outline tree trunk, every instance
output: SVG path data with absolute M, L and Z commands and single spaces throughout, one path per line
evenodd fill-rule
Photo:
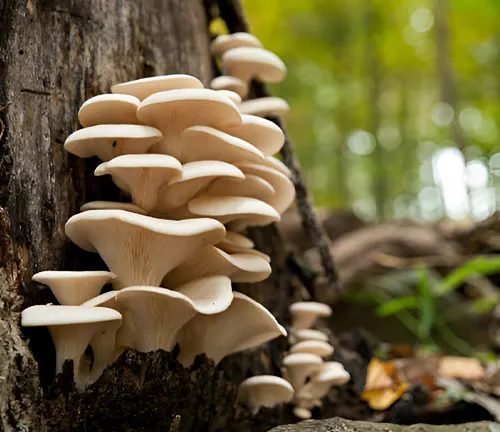
M 279 347 L 282 340 L 250 353 L 228 357 L 217 369 L 204 357 L 189 369 L 182 369 L 170 353 L 161 352 L 146 354 L 127 352 L 82 396 L 72 386 L 71 365 L 66 364 L 65 372 L 54 381 L 54 351 L 48 332 L 43 329 L 21 332 L 19 325 L 19 310 L 29 305 L 55 301 L 48 289 L 39 291 L 31 281 L 32 273 L 44 270 L 85 270 L 105 268 L 101 260 L 72 246 L 64 234 L 64 224 L 85 202 L 101 199 L 113 200 L 120 196 L 112 182 L 92 176 L 98 159 L 79 159 L 65 152 L 63 146 L 66 137 L 78 128 L 77 111 L 83 101 L 97 94 L 109 92 L 111 84 L 148 76 L 176 73 L 192 74 L 207 84 L 213 74 L 206 14 L 202 0 L 103 1 L 27 0 L 0 0 L 0 108 L 0 194 L 0 431 L 153 430 L 264 430 L 291 419 L 289 410 L 266 410 L 252 420 L 246 411 L 234 406 L 236 384 L 248 376 L 264 372 L 278 373 Z M 273 276 L 267 282 L 239 288 L 267 306 L 283 324 L 292 286 L 282 241 L 275 226 L 254 231 L 257 246 L 272 256 Z

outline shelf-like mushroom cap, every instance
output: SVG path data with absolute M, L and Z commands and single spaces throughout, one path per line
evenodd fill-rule
M 263 117 L 281 117 L 285 115 L 290 111 L 290 107 L 286 101 L 280 98 L 276 97 L 264 97 L 255 99 L 243 101 L 239 107 L 241 114 L 246 114 L 258 116 Z
M 110 269 L 117 276 L 112 286 L 117 289 L 142 283 L 151 286 L 159 286 L 164 276 L 171 270 L 202 250 L 206 245 L 219 243 L 225 236 L 225 227 L 216 220 L 204 218 L 180 221 L 162 220 L 121 210 L 91 210 L 72 216 L 66 224 L 65 230 L 68 237 L 81 248 L 90 252 L 98 252 Z
M 64 146 L 65 150 L 81 158 L 88 158 L 96 156 L 103 161 L 107 161 L 124 154 L 138 154 L 147 153 L 151 147 L 162 139 L 162 134 L 159 130 L 149 126 L 137 125 L 106 125 L 102 124 L 82 129 L 72 133 L 66 140 Z
M 149 77 L 118 84 L 111 87 L 112 93 L 119 94 L 125 94 L 134 96 L 142 101 L 142 100 L 155 93 L 179 89 L 190 88 L 198 88 L 200 89 L 204 87 L 201 81 L 193 76 L 181 74 L 172 74 L 163 76 Z
M 330 390 L 333 386 L 338 386 L 345 385 L 350 379 L 350 375 L 340 363 L 331 361 L 323 363 L 317 372 L 312 376 L 310 381 L 301 388 L 298 394 L 299 395 L 313 400 L 322 398 L 327 395 Z
M 253 115 L 245 114 L 241 116 L 243 124 L 231 127 L 224 131 L 229 134 L 245 141 L 251 144 L 261 151 L 266 156 L 272 155 L 278 152 L 282 147 L 284 143 L 284 134 L 280 127 L 271 121 L 264 118 Z
M 91 98 L 84 102 L 78 113 L 78 117 L 80 124 L 84 127 L 93 126 L 103 124 L 139 124 L 136 113 L 141 101 L 134 96 L 113 94 L 103 94 Z
M 175 179 L 165 188 L 161 191 L 157 206 L 157 210 L 164 213 L 185 205 L 207 187 L 211 183 L 219 178 L 223 178 L 232 179 L 236 181 L 242 181 L 245 177 L 241 170 L 226 162 L 210 160 L 192 162 L 182 165 L 182 172 L 179 177 Z
M 264 161 L 263 164 L 280 172 L 287 176 L 288 178 L 292 178 L 292 173 L 290 169 L 280 160 L 273 156 L 267 156 Z
M 267 278 L 271 273 L 271 268 L 268 261 L 256 254 L 248 253 L 241 253 L 229 254 L 212 245 L 208 245 L 203 251 L 189 260 L 182 264 L 165 276 L 162 285 L 172 289 L 191 280 L 213 275 L 223 275 L 229 277 L 233 282 L 242 283 L 252 283 L 261 281 Z
M 92 201 L 86 203 L 80 207 L 80 211 L 97 210 L 123 210 L 135 213 L 146 215 L 146 211 L 143 209 L 131 203 L 118 202 L 108 201 Z
M 277 405 L 291 402 L 295 394 L 293 387 L 285 379 L 275 376 L 269 375 L 253 376 L 245 380 L 239 385 L 238 390 L 237 400 L 251 409 L 254 414 L 262 407 L 267 407 L 271 408 Z
M 248 84 L 244 81 L 232 76 L 220 76 L 213 79 L 210 83 L 210 87 L 214 90 L 229 90 L 234 92 L 238 94 L 241 98 L 245 98 L 248 94 Z
M 180 139 L 180 133 L 191 126 L 205 126 L 225 128 L 241 124 L 241 116 L 237 106 L 227 97 L 214 90 L 206 89 L 178 89 L 153 94 L 142 101 L 137 113 L 139 120 L 146 124 L 154 126 L 163 132 L 164 138 L 150 151 L 164 154 L 168 154 L 184 162 L 191 161 L 194 159 L 184 161 L 180 157 L 182 146 Z
M 262 258 L 269 263 L 271 261 L 269 256 L 264 253 L 253 248 L 254 244 L 250 239 L 238 233 L 231 231 L 226 230 L 226 237 L 219 243 L 215 246 L 223 251 L 227 253 L 233 254 L 238 253 L 255 254 Z
M 300 389 L 305 383 L 307 378 L 315 374 L 319 370 L 323 360 L 317 355 L 306 353 L 294 353 L 286 356 L 283 360 L 283 365 L 286 369 L 289 381 L 296 390 Z
M 243 221 L 248 226 L 263 226 L 280 220 L 280 216 L 276 210 L 268 204 L 254 198 L 227 196 L 201 196 L 190 201 L 188 205 L 189 212 L 195 215 L 200 216 L 209 217 L 218 220 L 222 223 L 228 223 L 236 221 Z
M 234 104 L 238 106 L 242 101 L 241 95 L 240 97 L 239 94 L 233 91 L 229 90 L 217 90 L 218 93 L 225 96 L 231 100 Z
M 105 271 L 43 271 L 34 275 L 32 279 L 37 282 L 48 286 L 51 290 L 61 305 L 67 305 L 76 306 L 81 304 L 90 299 L 99 295 L 104 285 L 116 278 L 115 274 Z
M 183 163 L 205 160 L 217 160 L 229 163 L 234 163 L 244 161 L 259 163 L 264 161 L 264 156 L 261 151 L 249 143 L 243 140 L 211 127 L 203 126 L 194 126 L 188 128 L 182 132 L 181 136 L 182 148 L 180 159 Z
M 235 196 L 255 198 L 272 205 L 275 194 L 275 190 L 269 182 L 257 176 L 248 173 L 243 181 L 224 178 L 216 180 L 204 191 L 204 195 L 211 196 Z
M 289 308 L 292 319 L 292 327 L 295 329 L 307 329 L 313 326 L 317 318 L 330 316 L 332 313 L 331 307 L 325 304 L 316 302 L 297 302 L 292 304 Z
M 232 303 L 225 311 L 212 315 L 197 315 L 186 324 L 179 333 L 178 338 L 180 349 L 178 360 L 185 366 L 191 365 L 197 354 L 205 353 L 217 363 L 224 357 L 232 353 L 255 347 L 282 335 L 286 337 L 286 330 L 279 324 L 271 313 L 256 301 L 238 292 L 233 292 L 234 297 Z
M 141 352 L 147 352 L 162 349 L 168 351 L 173 349 L 178 332 L 192 317 L 198 314 L 219 314 L 229 307 L 233 298 L 230 281 L 226 278 L 220 277 L 194 281 L 184 286 L 179 287 L 179 291 L 173 291 L 168 289 L 144 286 L 136 286 L 125 288 L 117 293 L 116 297 L 117 309 L 123 314 L 123 324 L 117 335 L 117 346 L 122 347 L 127 347 L 135 349 Z
M 222 56 L 222 65 L 223 69 L 227 75 L 234 76 L 246 82 L 250 82 L 253 78 L 263 82 L 278 83 L 282 81 L 286 75 L 286 67 L 279 57 L 267 50 L 257 47 L 241 47 L 227 50 Z
M 333 346 L 328 343 L 323 341 L 313 340 L 306 340 L 297 343 L 291 347 L 290 352 L 293 353 L 309 353 L 317 355 L 321 357 L 325 357 L 329 356 L 333 354 L 334 350 Z
M 295 407 L 293 410 L 294 415 L 298 418 L 304 420 L 306 420 L 311 419 L 312 415 L 311 411 L 309 409 L 300 407 Z
M 182 165 L 178 160 L 170 156 L 156 154 L 142 154 L 140 155 L 125 155 L 117 157 L 108 162 L 104 162 L 97 167 L 94 173 L 96 176 L 111 175 L 116 185 L 126 192 L 130 194 L 134 204 L 148 212 L 155 208 L 157 203 L 160 190 L 182 174 Z
M 271 204 L 279 214 L 283 214 L 293 203 L 295 198 L 295 187 L 289 178 L 280 172 L 274 169 L 260 164 L 244 163 L 237 163 L 236 166 L 241 169 L 245 175 L 250 174 L 255 175 L 262 178 L 272 185 L 275 191 L 275 195 L 272 200 Z
M 318 330 L 314 329 L 291 329 L 290 339 L 292 344 L 298 343 L 302 341 L 311 340 L 315 340 L 327 342 L 329 337 L 324 333 Z
M 211 44 L 211 51 L 213 55 L 222 55 L 227 51 L 235 48 L 247 46 L 252 47 L 262 47 L 262 43 L 253 35 L 249 33 L 241 32 L 238 32 L 227 35 L 220 35 L 215 38 Z

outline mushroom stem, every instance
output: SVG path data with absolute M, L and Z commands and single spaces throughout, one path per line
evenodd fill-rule
M 90 384 L 96 381 L 104 371 L 107 366 L 112 364 L 117 359 L 117 352 L 115 348 L 116 338 L 116 333 L 121 323 L 118 323 L 115 327 L 103 332 L 98 332 L 93 338 L 90 343 L 94 356 L 94 361 L 87 384 Z

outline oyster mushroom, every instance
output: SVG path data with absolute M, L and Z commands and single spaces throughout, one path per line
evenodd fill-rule
M 211 48 L 212 54 L 217 55 L 222 55 L 227 51 L 235 48 L 247 46 L 252 47 L 262 47 L 262 43 L 253 35 L 249 33 L 243 32 L 237 32 L 227 35 L 219 35 L 213 40 L 211 44 Z
M 310 381 L 303 386 L 297 396 L 306 397 L 314 401 L 315 400 L 320 399 L 327 395 L 332 387 L 344 385 L 351 379 L 349 374 L 339 362 L 325 362 L 320 367 L 316 374 L 312 376 Z
M 78 113 L 78 117 L 80 124 L 84 127 L 93 126 L 103 124 L 139 124 L 136 114 L 140 101 L 135 97 L 127 95 L 102 94 L 91 98 L 84 102 Z
M 291 402 L 295 394 L 293 387 L 285 379 L 275 376 L 269 375 L 253 376 L 245 380 L 239 385 L 238 390 L 237 401 L 249 407 L 254 415 L 258 412 L 261 407 L 267 407 L 271 408 L 277 405 Z
M 295 329 L 306 329 L 311 328 L 319 317 L 326 317 L 332 315 L 332 309 L 326 304 L 315 302 L 297 302 L 292 304 L 289 308 L 292 319 L 292 327 Z
M 146 215 L 146 211 L 142 208 L 138 207 L 131 203 L 118 202 L 106 201 L 92 201 L 86 203 L 80 207 L 80 211 L 97 210 L 123 210 L 135 213 Z
M 275 195 L 275 190 L 270 183 L 260 177 L 248 173 L 243 181 L 224 178 L 215 180 L 204 192 L 204 195 L 209 196 L 235 196 L 255 198 L 270 204 L 272 203 Z
M 315 340 L 327 342 L 329 337 L 324 333 L 318 330 L 314 329 L 291 329 L 290 338 L 290 342 L 293 344 L 308 340 Z
M 244 101 L 242 102 L 239 107 L 241 114 L 246 114 L 253 115 L 261 117 L 281 117 L 285 115 L 290 111 L 290 107 L 286 101 L 280 98 L 276 97 L 265 97 L 261 98 Z
M 304 384 L 308 378 L 317 372 L 323 362 L 320 356 L 307 353 L 295 353 L 287 355 L 283 360 L 283 366 L 286 367 L 286 373 L 289 381 L 296 390 L 300 389 Z
M 213 79 L 210 83 L 210 87 L 214 90 L 229 90 L 234 92 L 238 94 L 241 98 L 245 98 L 248 93 L 248 84 L 238 78 L 230 76 L 220 76 Z
M 333 346 L 328 343 L 323 341 L 313 340 L 306 340 L 297 343 L 290 348 L 290 353 L 309 353 L 317 355 L 321 357 L 327 357 L 333 354 L 334 350 Z

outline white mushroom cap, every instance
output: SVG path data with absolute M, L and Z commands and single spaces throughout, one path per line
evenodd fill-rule
M 35 281 L 49 286 L 51 290 L 61 305 L 68 305 L 77 306 L 94 297 L 99 295 L 104 285 L 116 278 L 115 274 L 105 271 L 43 271 L 34 275 L 32 279 Z
M 275 194 L 275 190 L 269 182 L 257 176 L 248 173 L 243 181 L 224 178 L 216 180 L 204 191 L 204 195 L 211 196 L 237 196 L 255 198 L 272 205 Z
M 302 341 L 309 340 L 328 341 L 328 336 L 324 333 L 318 330 L 314 329 L 292 329 L 290 336 L 291 343 L 298 343 Z
M 117 335 L 117 346 L 122 347 L 129 347 L 141 352 L 148 352 L 160 349 L 168 351 L 173 349 L 178 332 L 191 318 L 197 314 L 208 316 L 202 314 L 218 314 L 228 308 L 231 303 L 233 297 L 231 285 L 229 279 L 220 276 L 215 278 L 193 281 L 176 291 L 163 288 L 137 286 L 125 288 L 117 293 L 116 297 L 117 309 L 123 314 L 123 324 Z M 185 294 L 191 294 L 191 298 Z
M 306 340 L 297 343 L 291 347 L 290 352 L 293 353 L 309 353 L 317 355 L 321 357 L 325 357 L 329 356 L 333 354 L 334 350 L 333 346 L 328 343 L 323 341 L 313 340 Z
M 242 101 L 241 95 L 240 97 L 239 94 L 233 91 L 229 90 L 217 90 L 218 93 L 227 97 L 236 105 L 238 106 Z
M 193 76 L 181 74 L 172 74 L 163 76 L 149 77 L 114 85 L 111 88 L 112 93 L 115 93 L 131 95 L 137 97 L 140 101 L 155 93 L 177 89 L 194 88 L 203 88 L 202 82 Z
M 278 83 L 282 81 L 286 75 L 286 67 L 279 57 L 273 53 L 262 48 L 254 47 L 239 47 L 226 51 L 222 56 L 222 66 L 227 76 L 228 75 L 234 76 L 246 82 L 257 79 L 263 82 Z
M 287 356 L 283 359 L 283 364 L 286 368 L 286 371 L 290 382 L 295 389 L 300 389 L 304 384 L 307 378 L 311 376 L 317 372 L 323 362 L 320 356 L 307 353 L 294 353 Z
M 212 54 L 217 55 L 221 55 L 227 51 L 236 48 L 245 46 L 256 47 L 262 47 L 262 43 L 253 35 L 249 33 L 241 32 L 237 32 L 227 35 L 220 35 L 215 38 L 211 44 L 211 50 Z
M 307 329 L 313 326 L 317 318 L 330 316 L 332 313 L 331 307 L 325 304 L 316 302 L 297 302 L 292 304 L 289 308 L 292 319 L 292 327 L 295 329 Z
M 238 247 L 249 249 L 254 247 L 254 242 L 249 238 L 239 233 L 234 232 L 227 229 L 225 237 L 222 243 L 225 243 L 230 244 L 235 246 Z
M 280 98 L 276 97 L 265 97 L 244 101 L 242 102 L 239 107 L 241 114 L 246 114 L 258 116 L 263 117 L 279 117 L 283 116 L 289 112 L 290 107 L 286 101 Z
M 258 163 L 264 161 L 264 156 L 261 151 L 249 143 L 243 140 L 211 127 L 203 126 L 193 126 L 183 131 L 181 135 L 182 149 L 180 159 L 183 163 L 204 160 L 218 160 L 230 163 L 234 163 L 242 161 L 252 161 Z
M 294 415 L 298 418 L 302 419 L 303 420 L 307 420 L 311 418 L 312 416 L 311 412 L 309 409 L 300 407 L 295 407 L 293 410 Z
M 271 275 L 271 268 L 268 262 L 263 258 L 256 254 L 248 253 L 241 253 L 229 254 L 213 246 L 209 245 L 203 251 L 182 264 L 165 276 L 162 285 L 172 289 L 190 280 L 212 275 L 223 275 L 229 277 L 233 282 L 244 283 L 250 283 L 262 281 Z
M 21 325 L 26 327 L 47 326 L 51 335 L 56 351 L 56 373 L 61 373 L 63 365 L 65 360 L 72 360 L 74 367 L 74 376 L 76 385 L 79 390 L 83 389 L 88 379 L 88 371 L 81 370 L 81 360 L 87 347 L 95 336 L 102 333 L 113 336 L 122 319 L 121 314 L 114 310 L 100 307 L 93 308 L 78 306 L 59 306 L 40 305 L 27 308 L 21 314 Z M 114 353 L 114 342 L 111 346 L 101 347 Z M 106 357 L 106 353 L 102 353 Z
M 219 178 L 225 178 L 242 181 L 245 177 L 241 170 L 226 162 L 209 160 L 204 161 L 190 162 L 182 166 L 182 172 L 180 176 L 172 181 L 168 186 L 161 191 L 157 207 L 157 211 L 166 213 L 173 209 L 181 207 L 185 205 L 200 192 L 204 190 L 209 184 Z
M 220 76 L 213 79 L 210 83 L 210 87 L 215 90 L 229 90 L 234 92 L 238 94 L 241 98 L 245 98 L 248 94 L 248 84 L 238 78 L 231 76 Z
M 254 254 L 262 258 L 269 263 L 271 261 L 269 256 L 264 253 L 253 248 L 254 244 L 250 239 L 238 233 L 226 230 L 226 238 L 216 245 L 215 246 L 221 250 L 227 253 L 233 254 L 240 253 L 250 254 Z
M 293 203 L 295 198 L 295 188 L 290 179 L 280 172 L 272 168 L 260 164 L 244 163 L 239 163 L 235 165 L 241 169 L 245 175 L 250 174 L 255 175 L 262 178 L 272 185 L 275 191 L 275 195 L 271 203 L 271 204 L 279 214 L 283 214 Z
M 243 124 L 225 129 L 227 133 L 248 142 L 257 148 L 266 156 L 267 156 L 277 153 L 283 146 L 285 138 L 282 129 L 271 121 L 264 118 L 253 115 L 245 114 L 241 116 Z
M 313 409 L 316 406 L 322 406 L 321 400 L 312 398 L 311 396 L 300 391 L 296 394 L 295 401 L 297 408 L 301 408 L 309 410 Z
M 84 102 L 78 113 L 78 118 L 80 123 L 83 127 L 87 127 L 102 124 L 139 124 L 136 113 L 140 103 L 139 99 L 133 96 L 125 95 L 103 94 L 91 98 Z
M 311 381 L 305 384 L 300 390 L 298 395 L 306 397 L 313 400 L 322 398 L 327 395 L 332 387 L 346 384 L 351 379 L 349 374 L 339 362 L 324 362 L 317 372 L 311 377 Z
M 118 202 L 106 201 L 92 201 L 86 203 L 80 207 L 80 211 L 97 210 L 123 210 L 135 213 L 146 215 L 145 209 L 138 207 L 131 203 Z
M 86 251 L 99 253 L 112 272 L 118 275 L 112 286 L 117 289 L 142 283 L 152 286 L 159 286 L 164 276 L 171 270 L 202 250 L 205 245 L 219 243 L 225 236 L 224 226 L 215 220 L 204 218 L 180 221 L 162 220 L 121 210 L 90 210 L 71 217 L 66 224 L 65 229 L 67 235 L 73 242 Z M 169 250 L 173 253 L 164 253 Z
M 268 204 L 254 198 L 226 196 L 201 196 L 190 201 L 188 205 L 188 209 L 193 215 L 208 217 L 218 220 L 223 224 L 236 221 L 243 221 L 248 226 L 263 226 L 280 220 L 279 214 Z
M 280 160 L 273 156 L 267 156 L 264 161 L 263 164 L 280 172 L 287 176 L 288 178 L 292 178 L 292 173 L 290 169 Z
M 192 126 L 228 127 L 241 124 L 241 116 L 237 107 L 230 99 L 214 90 L 204 89 L 179 89 L 155 93 L 143 100 L 137 112 L 138 119 L 143 123 L 155 126 L 163 132 L 164 137 L 151 152 L 168 154 L 184 162 L 180 157 L 182 150 L 180 139 L 181 132 Z
M 162 135 L 160 131 L 150 126 L 134 125 L 106 125 L 102 124 L 82 129 L 72 133 L 66 140 L 64 146 L 65 150 L 81 158 L 88 158 L 96 156 L 103 161 L 108 161 L 115 157 L 126 154 L 138 154 L 147 153 L 150 148 L 156 143 L 162 139 Z
M 257 302 L 238 292 L 233 292 L 234 297 L 230 306 L 223 312 L 212 315 L 197 315 L 186 324 L 179 333 L 178 338 L 180 349 L 178 360 L 185 366 L 191 365 L 197 354 L 204 353 L 217 364 L 224 357 L 232 353 L 255 347 L 282 335 L 286 337 L 286 330 L 280 325 L 269 311 Z
M 295 393 L 293 388 L 285 379 L 275 376 L 269 375 L 253 376 L 245 380 L 239 385 L 238 390 L 237 400 L 241 403 L 248 406 L 255 415 L 261 407 L 267 407 L 271 408 L 279 404 L 283 404 L 291 402 Z
M 104 162 L 96 168 L 94 174 L 100 176 L 108 174 L 112 176 L 116 185 L 131 195 L 132 202 L 139 207 L 149 212 L 156 207 L 160 190 L 182 174 L 182 166 L 178 160 L 172 157 L 165 155 L 143 154 L 141 155 L 125 155 L 117 157 L 108 162 Z

